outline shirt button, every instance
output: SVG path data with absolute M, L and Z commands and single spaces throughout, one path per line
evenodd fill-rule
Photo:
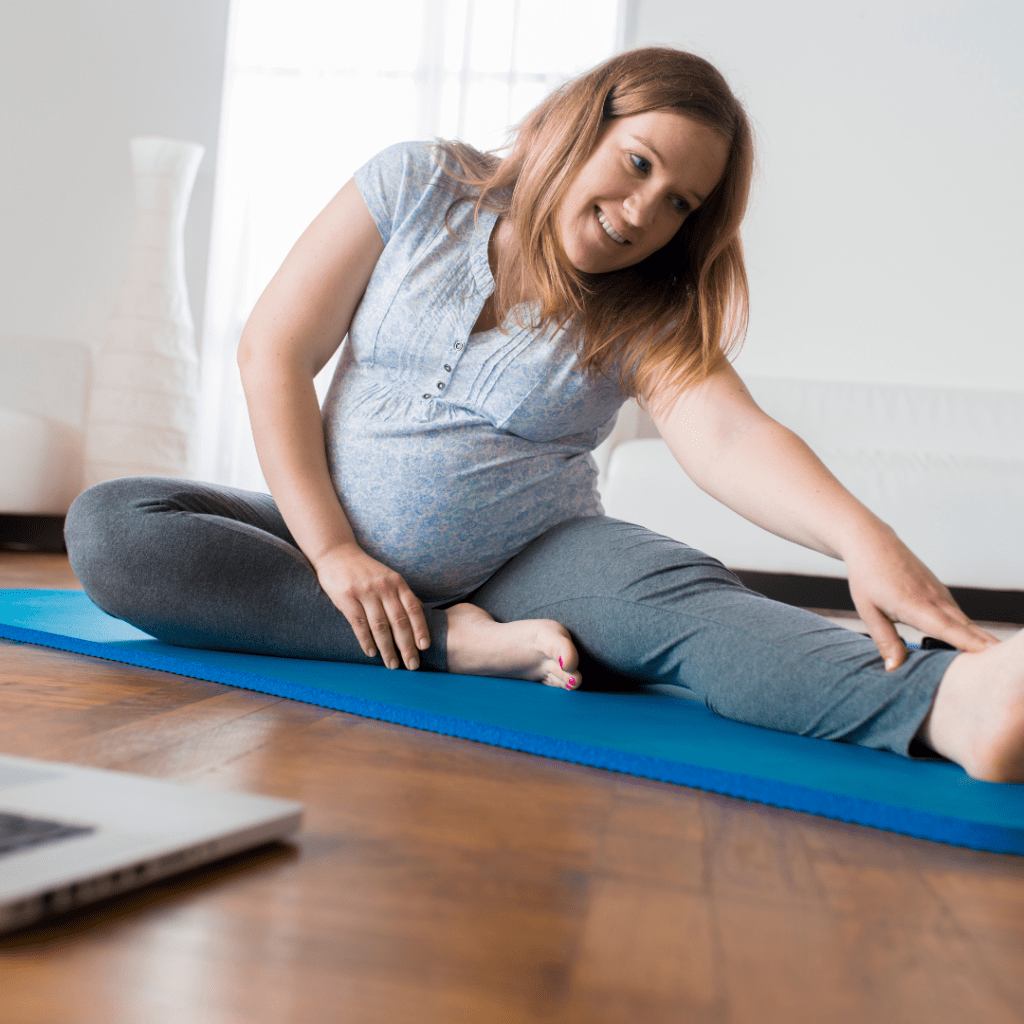
M 444 365 L 444 370 L 447 372 L 451 372 L 451 366 L 447 364 Z
M 439 390 L 444 390 L 445 386 L 445 382 L 439 382 L 438 381 L 437 386 Z
M 421 397 L 424 399 L 430 399 L 434 396 L 428 393 L 426 393 Z
M 454 346 L 455 349 L 460 351 L 463 347 L 463 343 L 461 342 L 456 342 Z

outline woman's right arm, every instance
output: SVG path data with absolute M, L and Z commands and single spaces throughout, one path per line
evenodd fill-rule
M 363 650 L 371 658 L 379 650 L 385 664 L 397 669 L 399 656 L 409 668 L 418 668 L 418 653 L 431 643 L 421 604 L 400 575 L 365 553 L 358 545 L 329 476 L 321 415 L 313 380 L 341 344 L 383 249 L 382 238 L 353 180 L 348 182 L 302 235 L 258 301 L 244 329 L 238 351 L 238 360 L 261 469 L 291 534 L 316 571 L 321 586 L 350 623 Z

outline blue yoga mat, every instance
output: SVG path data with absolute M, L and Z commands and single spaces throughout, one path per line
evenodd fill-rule
M 553 758 L 688 786 L 951 844 L 1004 853 L 1024 854 L 1024 785 L 982 783 L 968 777 L 960 767 L 944 761 L 914 761 L 880 751 L 775 732 L 722 719 L 672 686 L 647 686 L 631 692 L 565 691 L 523 681 L 423 672 L 388 671 L 383 668 L 172 647 L 99 610 L 80 590 L 0 590 L 0 637 L 222 683 L 417 728 Z

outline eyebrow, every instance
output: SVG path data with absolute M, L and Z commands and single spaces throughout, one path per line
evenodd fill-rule
M 655 146 L 645 137 L 633 134 L 631 137 L 643 144 L 657 157 L 659 161 L 665 164 L 665 161 Z M 705 202 L 706 196 L 702 195 L 694 190 L 690 189 L 690 194 L 698 199 L 698 205 Z

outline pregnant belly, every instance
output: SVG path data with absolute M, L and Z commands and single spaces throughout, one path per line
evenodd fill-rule
M 360 544 L 371 555 L 400 572 L 422 601 L 437 603 L 462 598 L 489 578 L 497 569 L 546 530 L 572 517 L 601 514 L 594 464 L 586 450 L 553 443 L 531 442 L 480 423 L 418 435 L 397 436 L 346 429 L 343 438 L 332 438 L 327 448 L 333 481 Z

